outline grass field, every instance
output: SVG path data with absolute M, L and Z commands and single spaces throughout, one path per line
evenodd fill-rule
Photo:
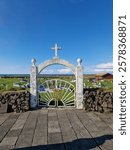
M 0 91 L 11 91 L 24 90 L 25 89 L 24 86 L 24 84 L 25 86 L 29 80 L 28 78 L 27 81 L 27 82 L 22 82 L 21 78 L 0 78 Z M 20 85 L 20 87 L 13 86 L 14 83 L 19 83 Z
M 84 87 L 91 88 L 103 88 L 101 89 L 112 91 L 113 89 L 113 84 L 112 80 L 105 80 L 93 82 L 86 79 L 84 81 Z
M 29 89 L 22 87 L 25 85 L 28 83 L 29 83 L 29 78 L 25 78 L 26 80 L 26 82 L 23 82 L 21 78 L 0 78 L 0 91 L 9 91 L 24 90 L 29 90 Z M 95 81 L 95 82 L 87 80 L 89 79 L 84 79 L 84 88 L 101 88 L 103 89 L 112 91 L 113 89 L 113 84 L 111 80 Z M 66 81 L 70 82 L 72 83 L 70 84 L 76 85 L 74 84 L 76 83 L 71 81 L 74 81 L 75 78 L 73 77 L 60 77 L 56 79 L 58 79 L 66 80 Z M 38 78 L 38 85 L 42 84 L 44 81 L 52 79 L 53 78 L 44 77 L 46 78 Z M 21 86 L 19 87 L 14 87 L 13 84 L 15 83 L 20 83 Z

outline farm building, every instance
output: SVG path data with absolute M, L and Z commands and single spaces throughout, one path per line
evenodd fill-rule
M 105 80 L 103 79 L 112 80 L 113 79 L 113 75 L 109 73 L 104 73 L 106 74 L 98 74 L 95 76 L 96 80 Z

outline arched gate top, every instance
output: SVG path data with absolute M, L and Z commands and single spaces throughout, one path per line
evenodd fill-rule
M 65 66 L 70 68 L 75 75 L 75 66 L 68 61 L 62 59 L 56 58 L 57 59 L 53 59 L 45 61 L 42 63 L 38 65 L 38 72 L 39 74 L 42 70 L 51 65 L 58 64 Z

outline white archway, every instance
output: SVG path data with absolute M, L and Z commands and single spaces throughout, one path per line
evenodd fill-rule
M 82 61 L 82 59 L 77 58 L 77 66 L 75 67 L 74 65 L 67 61 L 62 59 L 60 59 L 57 57 L 57 53 L 56 51 L 55 57 L 53 59 L 45 61 L 37 66 L 36 65 L 36 60 L 34 59 L 32 59 L 32 64 L 30 76 L 30 92 L 31 96 L 30 103 L 30 107 L 33 108 L 37 107 L 38 99 L 37 82 L 37 77 L 40 72 L 47 67 L 51 65 L 58 64 L 63 65 L 70 68 L 74 74 L 76 78 L 76 102 L 75 102 L 77 110 L 78 109 L 82 109 L 83 107 L 83 66 L 81 65 Z M 55 44 L 55 49 L 58 50 L 57 44 L 56 46 Z
M 69 62 L 65 60 L 57 58 L 58 59 L 54 58 L 56 59 L 48 60 L 44 62 L 39 65 L 38 66 L 38 72 L 39 74 L 42 70 L 51 65 L 57 64 L 65 66 L 71 69 L 75 76 L 75 66 Z

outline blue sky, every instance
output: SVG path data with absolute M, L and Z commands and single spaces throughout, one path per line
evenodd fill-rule
M 112 0 L 0 0 L 0 74 L 9 73 L 9 74 L 16 73 L 29 73 L 31 65 L 31 59 L 35 57 L 37 61 L 37 65 L 48 59 L 52 59 L 54 55 L 54 51 L 50 49 L 54 44 L 54 43 L 58 43 L 62 48 L 62 50 L 58 52 L 58 56 L 63 59 L 65 59 L 76 65 L 76 59 L 79 57 L 83 59 L 84 72 L 89 73 L 112 72 L 112 48 L 112 24 L 113 26 L 112 17 L 112 10 L 113 12 Z M 45 69 L 43 73 L 68 73 L 71 71 L 69 69 L 62 66 L 50 66 Z

